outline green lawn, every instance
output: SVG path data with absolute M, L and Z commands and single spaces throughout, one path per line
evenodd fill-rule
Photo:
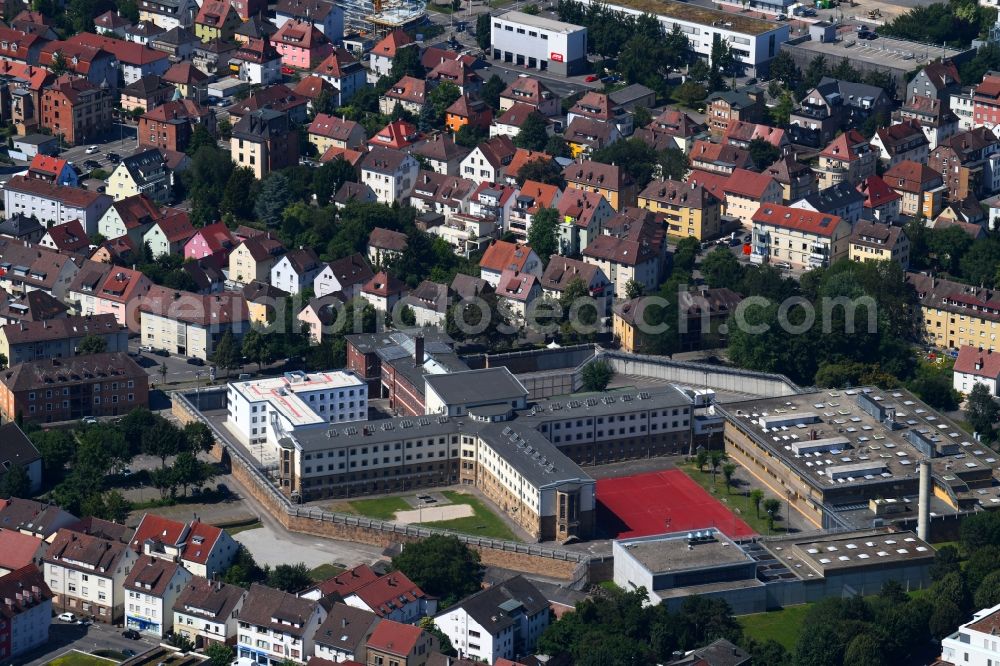
M 242 532 L 260 528 L 262 525 L 259 520 L 255 520 L 246 524 L 231 526 L 233 527 L 225 527 L 224 531 L 231 536 L 233 536 Z
M 413 508 L 400 497 L 385 497 L 378 498 L 355 500 L 349 502 L 348 504 L 353 513 L 376 519 L 387 520 L 393 520 L 395 516 L 396 512 L 409 510 Z
M 455 491 L 446 491 L 442 493 L 452 504 L 466 504 L 472 507 L 475 515 L 451 520 L 423 523 L 425 526 L 451 530 L 467 534 L 514 541 L 520 541 L 501 518 L 482 501 L 476 497 Z
M 45 666 L 108 666 L 118 662 L 73 650 L 64 654 L 49 662 Z
M 344 571 L 345 569 L 334 564 L 327 563 L 317 566 L 308 573 L 311 579 L 316 582 L 321 582 L 330 579 Z
M 680 469 L 711 494 L 718 499 L 759 534 L 766 535 L 768 531 L 766 516 L 762 510 L 759 519 L 756 514 L 756 510 L 748 495 L 751 488 L 745 486 L 731 489 L 731 494 L 725 486 L 725 479 L 720 466 L 714 485 L 712 479 L 712 473 L 706 464 L 706 471 L 699 471 L 695 463 L 684 463 L 679 465 Z M 774 529 L 774 534 L 780 534 L 785 531 L 782 514 L 785 510 L 785 503 L 782 504 Z
M 800 634 L 803 619 L 810 607 L 809 603 L 804 605 L 789 606 L 780 610 L 736 617 L 747 635 L 759 641 L 772 639 L 780 643 L 789 650 L 793 650 Z

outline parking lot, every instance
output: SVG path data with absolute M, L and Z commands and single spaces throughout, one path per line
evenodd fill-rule
M 71 650 L 89 653 L 99 650 L 108 650 L 120 653 L 128 649 L 140 654 L 150 649 L 159 643 L 159 639 L 149 636 L 141 635 L 138 640 L 131 640 L 122 636 L 122 628 L 97 623 L 86 626 L 66 622 L 53 618 L 48 641 L 40 648 L 21 656 L 16 660 L 10 663 L 28 666 L 41 666 Z

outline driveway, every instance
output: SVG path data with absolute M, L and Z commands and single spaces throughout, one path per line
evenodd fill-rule
M 25 655 L 20 656 L 11 664 L 22 664 L 26 666 L 40 666 L 73 649 L 88 653 L 98 650 L 111 650 L 119 652 L 129 648 L 139 654 L 147 651 L 159 643 L 159 639 L 144 636 L 138 640 L 125 639 L 121 634 L 122 628 L 97 623 L 87 626 L 66 623 L 53 618 L 48 641 L 41 647 Z

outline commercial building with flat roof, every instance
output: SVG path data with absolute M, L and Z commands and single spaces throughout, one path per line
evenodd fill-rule
M 790 38 L 790 27 L 788 23 L 778 23 L 738 13 L 725 12 L 689 3 L 670 0 L 614 0 L 606 2 L 600 1 L 610 9 L 636 15 L 648 13 L 657 16 L 668 33 L 676 26 L 688 36 L 691 51 L 701 57 L 710 58 L 713 42 L 717 39 L 727 42 L 738 60 L 748 73 L 760 76 L 767 73 L 770 61 L 776 56 L 782 44 Z M 599 0 L 580 0 L 585 5 Z
M 587 65 L 587 31 L 585 27 L 515 11 L 509 11 L 492 17 L 491 38 L 491 50 L 493 59 L 541 71 L 551 71 L 562 76 L 570 76 L 582 73 Z
M 920 461 L 930 460 L 933 489 L 930 511 L 931 522 L 938 515 L 1000 506 L 1000 490 L 992 484 L 999 457 L 906 390 L 858 389 L 820 391 L 778 398 L 729 403 L 715 407 L 725 418 L 724 444 L 729 457 L 818 528 L 868 526 L 874 521 L 915 522 Z
M 354 372 L 337 370 L 326 372 L 289 372 L 280 377 L 230 383 L 228 390 L 228 422 L 249 445 L 265 444 L 276 447 L 283 436 L 311 428 L 323 428 L 332 423 L 367 420 L 368 412 L 368 386 Z

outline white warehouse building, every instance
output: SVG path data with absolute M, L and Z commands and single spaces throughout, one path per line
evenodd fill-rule
M 325 429 L 329 424 L 367 420 L 368 408 L 367 384 L 353 372 L 340 370 L 325 372 L 289 372 L 280 377 L 229 383 L 227 423 L 250 445 L 270 444 L 275 456 L 280 438 L 299 431 L 318 428 Z
M 709 60 L 715 37 L 727 42 L 748 73 L 758 76 L 766 74 L 771 60 L 778 54 L 781 44 L 790 39 L 790 28 L 788 23 L 779 23 L 736 13 L 732 13 L 672 0 L 660 0 L 655 11 L 650 10 L 650 3 L 640 0 L 612 0 L 605 3 L 609 9 L 637 15 L 651 13 L 657 16 L 668 33 L 677 25 L 688 37 L 691 51 Z M 580 0 L 585 4 L 600 0 Z
M 584 27 L 516 11 L 509 11 L 492 18 L 491 37 L 492 59 L 543 71 L 550 71 L 563 76 L 571 76 L 584 72 L 587 64 L 587 31 Z

